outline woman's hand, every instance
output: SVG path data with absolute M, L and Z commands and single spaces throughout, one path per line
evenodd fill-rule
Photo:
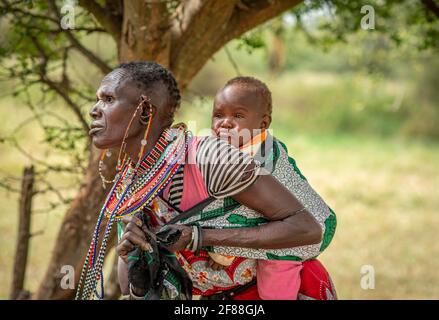
M 151 246 L 146 240 L 145 232 L 144 231 L 145 227 L 140 219 L 134 216 L 128 217 L 126 216 L 121 219 L 125 225 L 124 233 L 116 249 L 119 256 L 127 263 L 128 259 L 128 253 L 134 250 L 135 246 L 139 246 L 143 251 L 147 251 L 151 250 Z
M 173 252 L 178 251 L 185 249 L 190 242 L 192 237 L 192 231 L 193 231 L 192 227 L 183 225 L 170 225 L 167 227 L 177 229 L 181 231 L 181 234 L 179 238 L 176 242 L 171 245 L 166 247 L 169 251 Z
M 116 249 L 119 256 L 127 263 L 128 253 L 134 250 L 135 246 L 139 246 L 144 251 L 150 251 L 151 247 L 146 238 L 145 234 L 156 237 L 144 226 L 142 221 L 138 217 L 132 216 L 130 217 L 123 217 L 122 220 L 125 225 L 124 233 Z M 190 242 L 192 237 L 192 227 L 181 225 L 169 225 L 168 227 L 180 230 L 181 234 L 178 240 L 171 245 L 166 247 L 169 251 L 173 252 L 185 249 Z

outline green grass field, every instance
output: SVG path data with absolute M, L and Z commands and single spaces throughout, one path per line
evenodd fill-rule
M 439 146 L 419 143 L 405 143 L 398 141 L 386 141 L 375 139 L 358 139 L 339 137 L 293 138 L 287 139 L 290 150 L 310 182 L 324 197 L 337 213 L 338 219 L 337 231 L 333 242 L 321 258 L 333 277 L 341 299 L 430 299 L 439 297 L 439 275 L 437 271 L 439 263 L 435 257 L 439 252 L 436 233 L 439 220 L 437 213 L 439 206 Z M 363 290 L 360 286 L 362 265 L 372 265 L 375 270 L 375 290 Z
M 306 135 L 290 136 L 281 133 L 277 136 L 286 142 L 290 152 L 310 182 L 336 211 L 338 218 L 338 228 L 332 244 L 320 258 L 332 274 L 340 299 L 439 299 L 439 263 L 436 257 L 439 252 L 436 232 L 439 221 L 437 211 L 439 204 L 439 145 L 419 142 L 406 142 L 394 139 L 358 138 L 343 136 L 316 136 Z M 44 233 L 32 238 L 26 281 L 26 289 L 35 290 L 44 273 L 63 212 L 61 210 L 48 214 L 35 214 L 32 221 L 33 232 L 43 229 Z M 0 239 L 3 247 L 0 253 L 0 280 L 3 285 L 0 290 L 0 298 L 6 299 L 11 280 L 17 223 L 17 198 L 1 191 L 0 202 L 4 214 L 0 215 Z M 373 265 L 375 272 L 375 290 L 363 290 L 360 286 L 362 265 Z M 22 166 L 11 157 L 2 157 L 2 167 L 18 170 Z

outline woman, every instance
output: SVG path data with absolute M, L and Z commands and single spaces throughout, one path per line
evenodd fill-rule
M 241 204 L 262 214 L 271 222 L 255 227 L 243 229 L 209 229 L 179 225 L 170 225 L 169 230 L 178 232 L 168 233 L 168 240 L 175 234 L 177 241 L 169 241 L 166 251 L 175 252 L 193 247 L 194 237 L 202 238 L 202 246 L 222 246 L 261 249 L 273 249 L 318 244 L 322 237 L 322 229 L 313 217 L 291 193 L 269 174 L 260 175 L 261 167 L 250 158 L 225 142 L 215 138 L 191 139 L 183 128 L 173 135 L 169 129 L 180 100 L 178 89 L 174 79 L 168 71 L 154 62 L 136 62 L 121 65 L 104 78 L 97 92 L 97 102 L 90 112 L 93 121 L 90 132 L 94 145 L 100 149 L 121 148 L 118 166 L 118 174 L 114 180 L 104 182 L 115 182 L 99 218 L 81 278 L 84 285 L 78 289 L 77 297 L 90 298 L 95 294 L 97 282 L 102 278 L 102 267 L 107 237 L 115 220 L 122 218 L 126 224 L 125 231 L 118 247 L 118 252 L 121 257 L 119 278 L 123 289 L 127 288 L 125 269 L 130 253 L 139 248 L 145 253 L 151 252 L 151 239 L 144 227 L 145 222 L 134 216 L 129 215 L 146 207 L 168 187 L 176 173 L 183 165 L 183 172 L 197 170 L 201 173 L 206 193 L 198 196 L 221 198 L 230 197 Z M 222 155 L 241 160 L 233 163 L 221 164 L 215 163 L 212 149 Z M 143 298 L 146 290 L 131 285 L 130 296 Z M 100 247 L 99 231 L 104 219 L 104 215 L 108 217 L 105 234 Z M 188 158 L 194 160 L 182 164 Z

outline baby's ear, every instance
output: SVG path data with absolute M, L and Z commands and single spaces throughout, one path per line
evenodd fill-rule
M 261 129 L 268 129 L 271 123 L 272 118 L 271 117 L 270 115 L 266 114 L 265 114 L 262 119 L 261 125 Z

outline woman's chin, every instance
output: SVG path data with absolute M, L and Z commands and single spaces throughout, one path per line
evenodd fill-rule
M 120 148 L 121 144 L 121 142 L 117 142 L 111 141 L 106 140 L 101 137 L 97 136 L 92 136 L 92 142 L 93 144 L 96 148 L 104 150 L 104 149 L 108 150 L 109 149 L 115 149 Z
M 107 149 L 109 148 L 108 144 L 97 136 L 92 136 L 92 142 L 95 147 L 99 149 Z

